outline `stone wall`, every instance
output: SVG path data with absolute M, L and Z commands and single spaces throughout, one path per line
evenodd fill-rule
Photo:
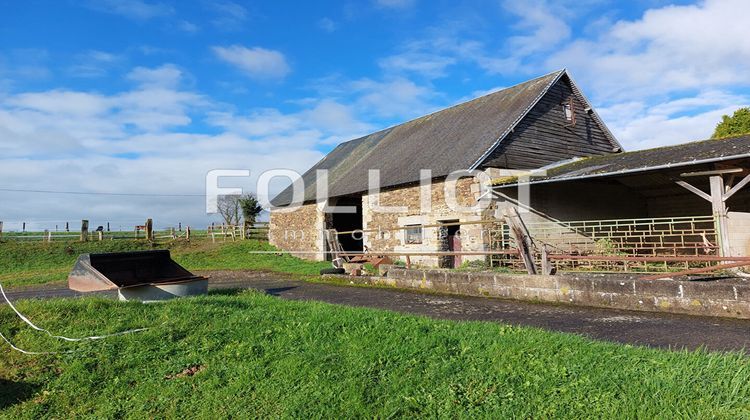
M 377 232 L 365 232 L 364 243 L 371 251 L 418 252 L 440 252 L 439 227 L 424 227 L 422 244 L 406 244 L 406 230 L 392 230 L 409 225 L 434 225 L 441 222 L 452 221 L 464 222 L 481 220 L 483 216 L 481 212 L 476 210 L 458 209 L 451 208 L 446 201 L 446 182 L 442 180 L 434 180 L 430 187 L 431 208 L 421 208 L 421 186 L 417 184 L 384 190 L 374 196 L 365 194 L 362 199 L 363 203 L 363 230 L 377 230 Z M 458 205 L 466 208 L 475 206 L 480 195 L 480 184 L 475 178 L 462 178 L 456 182 L 455 196 Z M 461 240 L 462 251 L 482 251 L 486 249 L 481 224 L 460 226 Z M 438 256 L 423 256 L 421 257 L 410 257 L 412 263 L 430 266 L 438 266 Z M 382 207 L 404 207 L 403 211 L 393 212 L 376 211 L 375 205 Z M 463 257 L 463 260 L 483 259 L 483 256 Z
M 579 305 L 656 312 L 663 312 L 750 319 L 750 282 L 744 279 L 697 282 L 668 280 L 643 280 L 633 275 L 578 273 L 559 274 L 554 276 L 510 274 L 487 272 L 460 272 L 445 270 L 427 270 L 390 268 L 386 277 L 345 277 L 348 281 L 471 296 L 494 297 L 533 301 L 563 303 Z
M 324 239 L 322 235 L 324 228 L 324 214 L 318 210 L 316 203 L 302 205 L 294 211 L 272 211 L 269 224 L 269 242 L 280 249 L 291 252 L 291 254 L 305 259 L 324 260 Z

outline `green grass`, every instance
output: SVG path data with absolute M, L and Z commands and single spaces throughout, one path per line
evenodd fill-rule
M 146 240 L 116 240 L 110 241 L 79 242 L 75 241 L 34 242 L 14 241 L 0 242 L 0 282 L 5 286 L 14 287 L 64 281 L 78 256 L 83 253 L 100 252 L 116 252 L 154 249 Z M 264 254 L 252 253 L 256 251 L 275 251 L 276 249 L 264 241 L 254 240 L 219 242 L 215 243 L 205 240 L 189 242 L 177 241 L 156 245 L 161 249 L 170 249 L 175 260 L 190 270 L 224 270 L 239 269 L 271 271 L 300 276 L 318 275 L 320 269 L 330 267 L 330 263 L 305 261 L 288 255 Z
M 75 336 L 152 325 L 157 327 L 145 332 L 81 344 L 61 343 L 23 325 L 7 307 L 0 307 L 0 330 L 22 347 L 33 350 L 78 350 L 74 353 L 49 356 L 26 356 L 2 346 L 0 359 L 0 418 L 128 417 L 132 418 L 285 416 L 304 417 L 570 417 L 640 417 L 747 418 L 750 414 L 750 359 L 738 354 L 711 354 L 703 352 L 672 352 L 597 342 L 572 335 L 488 323 L 441 321 L 376 310 L 341 307 L 322 303 L 287 301 L 253 292 L 226 292 L 156 304 L 122 303 L 99 298 L 18 302 L 19 309 L 52 332 Z M 195 365 L 200 369 L 194 376 L 172 376 Z

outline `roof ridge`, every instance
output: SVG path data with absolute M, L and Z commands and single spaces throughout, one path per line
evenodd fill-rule
M 457 103 L 411 119 L 406 121 L 391 125 L 363 136 L 341 142 L 337 147 L 343 144 L 362 139 L 369 136 L 423 119 L 473 102 L 492 96 L 508 91 L 508 90 L 522 86 L 556 74 L 555 80 L 559 78 L 560 75 L 567 72 L 566 68 L 561 69 L 521 82 L 515 84 L 480 96 Z M 555 82 L 551 82 L 545 89 L 546 90 Z

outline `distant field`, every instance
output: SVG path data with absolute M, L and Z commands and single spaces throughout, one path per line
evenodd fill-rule
M 12 287 L 63 281 L 79 255 L 83 253 L 102 252 L 116 252 L 155 249 L 145 240 L 123 240 L 80 242 L 74 240 L 46 242 L 30 241 L 8 241 L 0 242 L 0 282 L 5 286 Z M 228 270 L 237 269 L 260 270 L 287 273 L 300 276 L 317 275 L 322 267 L 330 267 L 330 263 L 305 261 L 285 254 L 257 254 L 252 251 L 272 251 L 276 249 L 264 241 L 257 240 L 219 241 L 213 243 L 209 240 L 203 239 L 189 242 L 173 241 L 157 244 L 156 249 L 170 249 L 175 260 L 190 270 Z
M 198 418 L 252 417 L 352 418 L 429 417 L 462 418 L 750 418 L 750 359 L 741 355 L 665 351 L 598 342 L 573 335 L 491 323 L 442 321 L 381 311 L 310 302 L 286 301 L 255 292 L 225 292 L 155 304 L 124 303 L 98 298 L 17 302 L 21 311 L 53 332 L 73 336 L 111 332 L 152 325 L 149 331 L 87 343 L 65 343 L 28 328 L 6 307 L 0 307 L 0 330 L 19 346 L 31 350 L 77 350 L 69 354 L 29 357 L 2 346 L 0 354 L 0 417 L 11 418 L 120 418 Z

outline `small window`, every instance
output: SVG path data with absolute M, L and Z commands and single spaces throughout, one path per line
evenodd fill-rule
M 405 236 L 405 240 L 406 244 L 422 244 L 422 225 L 407 225 Z
M 570 98 L 569 100 L 561 104 L 563 108 L 564 113 L 566 120 L 571 123 L 567 125 L 575 125 L 576 119 L 573 98 Z
M 570 103 L 564 103 L 563 106 L 564 111 L 566 120 L 571 121 L 572 121 L 573 117 L 573 113 L 572 108 Z

